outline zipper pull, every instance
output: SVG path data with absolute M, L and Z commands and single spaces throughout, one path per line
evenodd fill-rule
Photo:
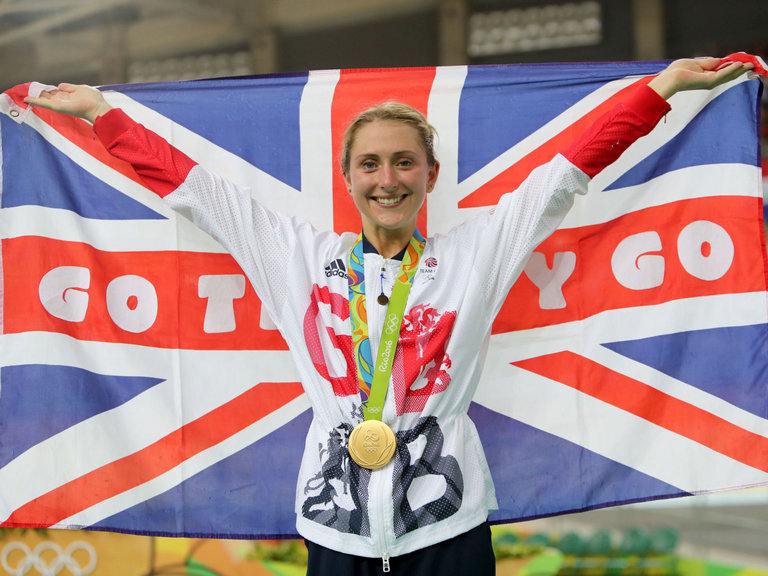
M 383 572 L 385 573 L 389 573 L 390 571 L 390 566 L 389 555 L 385 553 L 382 558 L 383 562 Z

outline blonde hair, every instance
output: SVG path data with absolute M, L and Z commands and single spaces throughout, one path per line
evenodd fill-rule
M 341 167 L 344 174 L 349 173 L 350 163 L 350 153 L 357 133 L 362 126 L 378 120 L 401 122 L 415 129 L 427 157 L 428 164 L 433 167 L 437 162 L 434 147 L 436 131 L 423 114 L 415 108 L 399 102 L 387 102 L 365 110 L 357 115 L 347 127 L 344 138 L 341 159 Z

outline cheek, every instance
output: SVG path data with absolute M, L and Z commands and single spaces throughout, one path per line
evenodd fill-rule
M 353 185 L 350 195 L 354 203 L 358 209 L 364 209 L 366 200 L 366 195 L 358 189 L 357 190 Z
M 369 175 L 365 174 L 356 174 L 355 176 L 346 180 L 348 191 L 354 196 L 364 197 L 376 188 L 376 180 Z
M 430 189 L 430 183 L 427 175 L 422 173 L 422 174 L 415 175 L 410 179 L 408 183 L 411 188 L 420 192 L 428 192 Z

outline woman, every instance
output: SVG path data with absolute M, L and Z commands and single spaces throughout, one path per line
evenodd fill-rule
M 480 376 L 493 319 L 534 248 L 556 228 L 579 193 L 586 193 L 588 181 L 638 138 L 648 132 L 670 108 L 665 100 L 680 90 L 712 88 L 744 73 L 752 65 L 734 62 L 720 69 L 720 59 L 677 60 L 546 165 L 536 169 L 515 193 L 504 195 L 497 206 L 442 236 L 424 239 L 416 228 L 418 210 L 438 180 L 440 167 L 433 150 L 434 132 L 421 113 L 401 104 L 386 104 L 362 113 L 347 129 L 341 169 L 362 221 L 361 235 L 316 232 L 309 224 L 265 209 L 246 192 L 204 169 L 157 136 L 110 107 L 95 88 L 65 84 L 28 102 L 93 121 L 96 134 L 113 154 L 132 163 L 147 185 L 223 244 L 237 260 L 290 347 L 314 411 L 296 491 L 297 530 L 305 537 L 310 554 L 308 574 L 494 574 L 494 561 L 486 515 L 495 507 L 494 488 L 477 433 L 466 413 Z

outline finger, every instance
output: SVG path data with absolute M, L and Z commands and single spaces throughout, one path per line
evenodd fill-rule
M 744 63 L 740 62 L 734 62 L 718 71 L 718 74 L 721 74 L 725 77 L 731 79 L 735 78 L 753 67 L 751 64 L 749 66 Z
M 78 87 L 77 85 L 63 82 L 58 85 L 59 89 L 64 92 L 71 93 L 76 91 Z
M 40 96 L 36 97 L 27 96 L 22 100 L 26 103 L 34 105 L 42 104 L 46 101 L 51 99 L 52 95 L 48 92 L 41 92 Z
M 712 57 L 704 57 L 702 58 L 695 58 L 694 61 L 703 70 L 707 71 L 716 70 L 721 64 L 721 59 Z
M 749 70 L 742 62 L 734 62 L 714 72 L 714 86 L 718 86 L 734 80 Z
M 720 80 L 729 77 L 737 68 L 734 62 L 728 64 L 722 65 L 713 71 L 712 75 L 716 80 Z
M 43 100 L 48 100 L 55 97 L 59 94 L 60 90 L 56 88 L 51 87 L 50 89 L 40 91 L 39 95 L 36 97 L 29 96 L 25 97 L 24 101 Z
M 722 60 L 719 58 L 704 57 L 706 58 L 694 58 L 693 62 L 703 70 L 708 71 L 713 70 L 717 70 L 721 65 Z
M 58 105 L 62 105 L 66 99 L 61 96 L 62 92 L 57 89 L 52 89 L 54 90 L 43 91 L 36 97 L 28 96 L 24 97 L 23 101 L 34 106 L 40 106 L 48 108 Z

